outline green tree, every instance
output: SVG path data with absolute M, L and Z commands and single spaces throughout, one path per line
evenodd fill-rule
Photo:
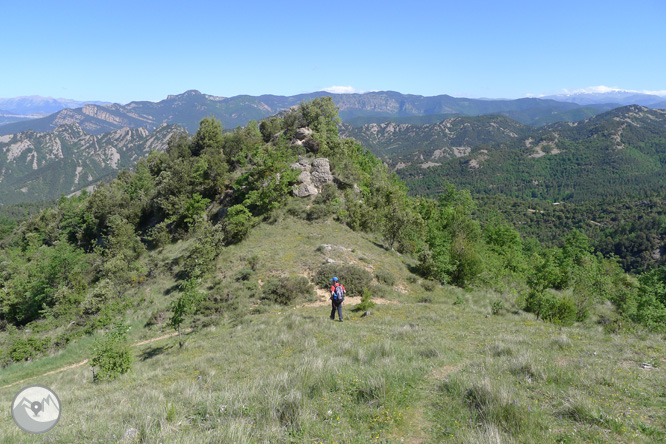
M 235 205 L 228 209 L 227 214 L 223 222 L 223 230 L 225 237 L 225 242 L 229 244 L 239 242 L 245 238 L 254 223 L 254 218 L 248 209 L 244 206 L 239 204 L 240 205 Z
M 195 222 L 198 217 L 203 214 L 206 208 L 210 202 L 210 199 L 204 198 L 198 193 L 194 193 L 191 199 L 186 202 L 184 208 L 182 217 L 187 227 L 191 227 Z
M 192 141 L 191 148 L 192 155 L 198 156 L 205 151 L 221 150 L 224 143 L 223 128 L 220 121 L 213 117 L 206 117 L 200 121 L 199 128 Z
M 190 279 L 181 283 L 180 288 L 181 294 L 179 298 L 172 302 L 171 306 L 172 314 L 169 323 L 171 327 L 177 330 L 179 338 L 179 346 L 182 347 L 184 343 L 183 342 L 181 328 L 187 317 L 195 311 L 203 298 L 201 293 L 198 288 L 198 282 L 194 279 Z

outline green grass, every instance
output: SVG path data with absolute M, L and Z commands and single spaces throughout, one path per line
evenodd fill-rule
M 9 408 L 3 409 L 0 436 L 3 443 L 117 442 L 128 428 L 137 428 L 144 443 L 250 443 L 303 442 L 342 443 L 521 442 L 530 443 L 563 442 L 652 443 L 666 440 L 666 426 L 663 413 L 666 403 L 665 348 L 662 336 L 643 334 L 610 335 L 594 324 L 564 328 L 533 320 L 534 316 L 510 310 L 499 316 L 487 316 L 499 295 L 480 290 L 464 291 L 445 287 L 426 292 L 417 280 L 411 279 L 403 258 L 338 225 L 287 220 L 257 228 L 244 243 L 228 248 L 221 254 L 213 281 L 228 282 L 248 265 L 248 257 L 259 255 L 252 280 L 279 274 L 311 274 L 329 255 L 315 250 L 323 243 L 347 247 L 334 258 L 391 271 L 406 294 L 384 286 L 384 296 L 399 303 L 375 306 L 366 318 L 345 305 L 345 323 L 329 321 L 329 306 L 296 308 L 265 304 L 253 314 L 221 315 L 188 334 L 185 346 L 180 350 L 174 337 L 133 349 L 135 360 L 132 372 L 110 383 L 93 384 L 89 365 L 29 381 L 55 389 L 64 405 L 60 425 L 44 436 L 25 435 L 12 422 Z M 163 324 L 143 329 L 146 317 L 158 307 L 165 307 L 174 294 L 163 294 L 173 283 L 164 277 L 146 282 L 146 305 L 131 315 L 133 340 L 168 333 Z M 56 357 L 14 365 L 0 371 L 0 380 L 5 383 L 80 360 L 89 344 L 82 342 L 71 345 Z M 8 406 L 22 384 L 0 390 L 0 402 Z M 165 250 L 162 254 L 176 258 L 181 245 Z M 259 301 L 247 300 L 247 309 Z M 429 303 L 416 302 L 427 295 Z

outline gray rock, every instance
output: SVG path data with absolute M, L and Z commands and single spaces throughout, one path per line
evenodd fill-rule
M 336 261 L 334 259 L 328 258 L 326 259 L 326 263 L 335 263 Z
M 311 184 L 301 183 L 300 185 L 294 188 L 293 192 L 294 196 L 304 198 L 302 197 L 315 196 L 320 194 L 315 186 Z
M 298 181 L 302 183 L 312 184 L 312 177 L 311 173 L 305 170 L 301 172 L 298 178 Z
M 309 137 L 313 134 L 313 130 L 307 127 L 303 127 L 305 128 L 299 128 L 296 132 L 296 136 L 295 134 L 296 139 L 300 140 L 304 140 Z
M 311 172 L 312 180 L 313 184 L 318 188 L 320 188 L 327 183 L 333 182 L 333 175 L 331 174 L 329 160 L 325 158 L 318 158 L 313 161 L 312 166 Z
M 329 160 L 325 158 L 319 158 L 311 161 L 306 157 L 301 157 L 298 162 L 291 165 L 292 169 L 301 171 L 298 180 L 301 183 L 293 189 L 293 194 L 298 197 L 316 196 L 321 190 L 322 186 L 333 181 L 333 176 L 330 171 L 330 167 Z
M 128 444 L 138 442 L 139 438 L 139 431 L 135 428 L 131 428 L 127 430 L 126 430 L 122 437 L 121 438 L 120 443 L 124 444 Z

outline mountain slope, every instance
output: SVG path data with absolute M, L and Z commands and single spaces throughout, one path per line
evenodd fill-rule
M 133 166 L 139 158 L 145 156 L 152 150 L 164 151 L 168 140 L 174 133 L 183 132 L 179 127 L 164 125 L 151 133 L 142 128 L 136 129 L 126 128 L 99 135 L 88 134 L 77 124 L 61 125 L 49 133 L 38 133 L 31 131 L 10 135 L 0 136 L 0 204 L 52 199 L 84 188 L 96 182 L 108 174 L 117 173 L 120 169 Z
M 526 123 L 554 117 L 562 113 L 562 120 L 569 120 L 565 113 L 581 107 L 579 105 L 548 100 L 528 98 L 515 100 L 487 100 L 456 98 L 446 95 L 427 97 L 389 91 L 360 94 L 333 94 L 318 92 L 285 97 L 272 95 L 252 96 L 244 95 L 228 98 L 211 96 L 192 90 L 179 95 L 170 96 L 159 102 L 132 102 L 126 105 L 115 104 L 106 106 L 90 105 L 75 109 L 66 109 L 46 117 L 25 122 L 13 123 L 0 126 L 0 134 L 8 134 L 29 130 L 47 132 L 62 124 L 76 123 L 93 135 L 123 127 L 152 129 L 164 123 L 181 125 L 191 133 L 195 132 L 201 119 L 210 115 L 218 118 L 227 129 L 244 125 L 251 120 L 260 120 L 292 107 L 306 100 L 330 95 L 339 108 L 339 115 L 343 120 L 364 117 L 392 117 L 425 116 L 435 114 L 463 114 L 468 115 L 499 114 L 514 115 L 516 119 Z
M 501 194 L 515 197 L 581 201 L 606 197 L 666 190 L 666 112 L 637 106 L 628 106 L 599 115 L 579 123 L 557 123 L 502 144 L 496 143 L 473 151 L 467 156 L 458 158 L 426 171 L 414 166 L 400 170 L 400 175 L 405 178 L 413 191 L 421 193 L 436 193 L 448 181 L 482 194 Z
M 485 144 L 506 142 L 526 133 L 529 128 L 503 116 L 483 116 L 481 117 L 453 117 L 434 124 L 424 125 L 398 124 L 391 122 L 364 125 L 358 128 L 343 124 L 340 134 L 357 140 L 392 167 L 403 168 L 412 163 L 420 163 L 422 167 L 434 166 L 448 159 L 468 155 L 474 147 Z

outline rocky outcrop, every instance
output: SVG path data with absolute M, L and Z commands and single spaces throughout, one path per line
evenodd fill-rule
M 328 158 L 319 158 L 312 160 L 302 156 L 297 163 L 290 165 L 292 169 L 301 171 L 298 179 L 299 184 L 294 187 L 293 194 L 298 197 L 316 196 L 325 184 L 333 182 L 334 178 L 330 170 L 330 164 Z
M 308 152 L 316 153 L 319 147 L 319 143 L 311 136 L 314 134 L 313 130 L 307 127 L 297 129 L 295 136 L 293 141 L 292 139 L 292 144 L 305 147 Z

